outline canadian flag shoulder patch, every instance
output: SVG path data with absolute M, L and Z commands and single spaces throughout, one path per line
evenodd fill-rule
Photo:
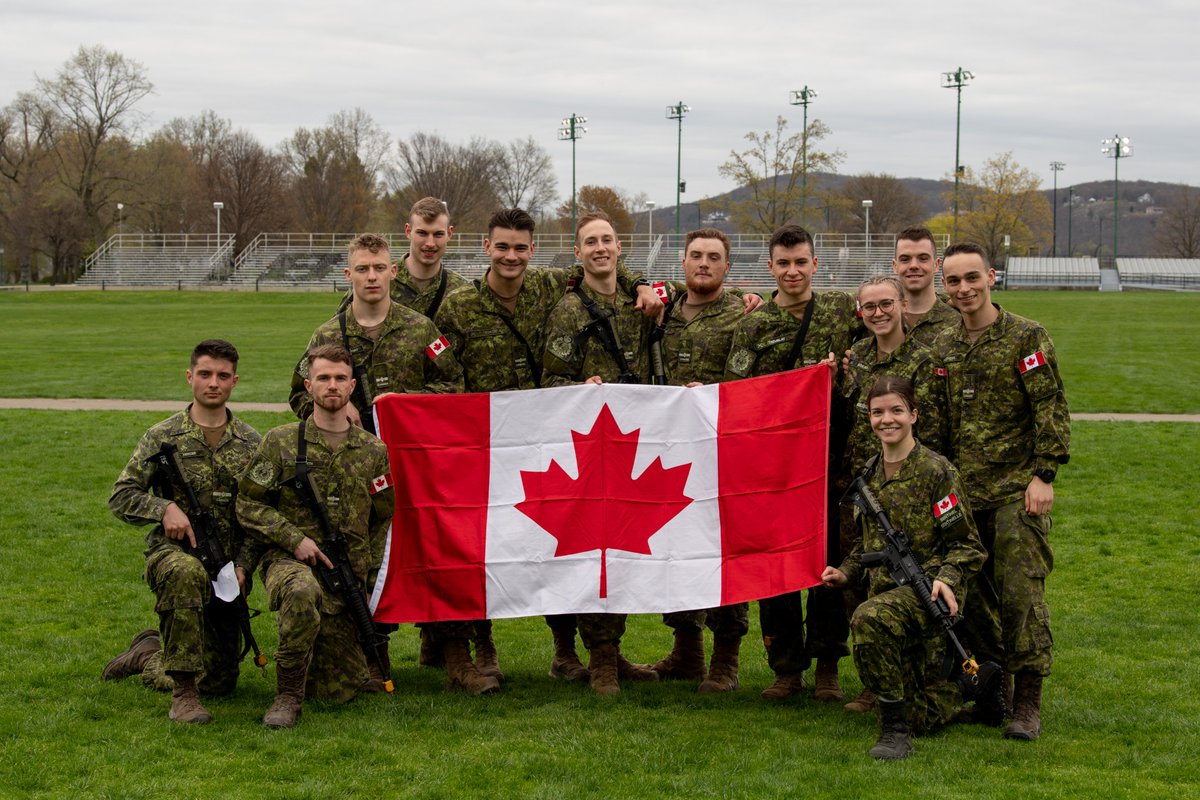
M 933 504 L 933 512 L 935 519 L 942 516 L 958 506 L 958 499 L 953 491 Z
M 439 337 L 429 344 L 426 349 L 426 353 L 430 359 L 436 359 L 445 351 L 449 348 L 450 344 L 444 335 Z
M 943 367 L 935 367 L 935 375 L 938 377 L 947 377 L 948 373 L 947 369 Z
M 663 303 L 667 303 L 669 300 L 668 291 L 665 282 L 659 281 L 650 285 L 655 294 Z
M 371 483 L 370 493 L 374 495 L 392 486 L 392 481 L 390 473 L 386 473 L 373 479 Z
M 1020 363 L 1019 368 L 1022 374 L 1046 364 L 1045 356 L 1040 350 L 1023 358 Z

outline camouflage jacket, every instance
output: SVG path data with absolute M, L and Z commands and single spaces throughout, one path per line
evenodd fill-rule
M 216 521 L 216 534 L 226 554 L 249 572 L 254 567 L 253 557 L 245 550 L 242 533 L 236 522 L 235 503 L 238 492 L 238 477 L 251 459 L 261 439 L 257 431 L 228 412 L 229 423 L 216 449 L 210 448 L 203 432 L 189 417 L 190 404 L 187 409 L 153 426 L 143 435 L 113 488 L 108 504 L 111 511 L 117 518 L 134 525 L 155 525 L 146 537 L 146 555 L 163 547 L 179 548 L 177 541 L 166 538 L 161 523 L 166 508 L 174 501 L 184 513 L 192 513 L 183 487 L 167 480 L 155 464 L 146 462 L 158 453 L 162 443 L 171 442 L 177 446 L 182 468 L 200 503 L 210 509 Z
M 563 297 L 552 310 L 546 324 L 545 336 L 546 346 L 543 359 L 543 386 L 560 386 L 580 383 L 595 375 L 607 382 L 617 382 L 621 369 L 596 336 L 585 334 L 585 330 L 594 320 L 575 291 L 570 292 Z M 629 369 L 643 383 L 649 382 L 648 336 L 655 322 L 634 308 L 635 299 L 619 285 L 615 302 L 608 302 L 584 284 L 581 290 L 609 317 L 617 343 L 627 362 Z
M 409 253 L 399 260 L 397 275 L 391 282 L 390 293 L 392 300 L 425 316 L 433 318 L 430 312 L 434 298 L 438 295 L 441 277 L 445 275 L 446 285 L 442 297 L 442 304 L 455 290 L 470 284 L 469 280 L 443 266 L 438 278 L 422 291 L 416 286 L 405 264 Z M 350 307 L 353 297 L 352 288 L 343 295 L 337 310 L 344 311 Z
M 1021 498 L 1037 469 L 1055 469 L 1069 460 L 1070 416 L 1052 341 L 1044 328 L 1036 322 L 1009 313 L 996 306 L 1000 316 L 972 343 L 963 324 L 941 332 L 934 346 L 948 373 L 951 450 L 977 510 L 994 508 Z
M 939 296 L 938 300 L 921 318 L 916 324 L 906 330 L 906 338 L 918 341 L 925 345 L 932 346 L 933 342 L 942 331 L 949 327 L 957 327 L 961 322 L 961 316 L 955 308 L 947 303 Z
M 776 304 L 774 296 L 752 313 L 743 316 L 735 332 L 725 372 L 725 380 L 759 376 L 783 371 L 802 322 Z M 820 363 L 831 351 L 839 361 L 851 344 L 862 335 L 864 329 L 858 316 L 854 299 L 844 291 L 813 292 L 814 309 L 804 344 L 794 368 Z
M 358 390 L 354 397 L 355 406 L 363 417 L 370 413 L 370 401 L 380 394 L 388 392 L 437 393 L 454 393 L 463 391 L 462 370 L 451 348 L 442 349 L 434 356 L 429 348 L 441 335 L 431 320 L 408 308 L 394 302 L 390 306 L 380 338 L 376 342 L 367 336 L 354 317 L 352 308 L 346 311 L 346 335 L 355 367 L 366 370 L 367 380 L 361 394 L 367 401 L 360 403 Z M 291 383 L 290 405 L 300 418 L 308 417 L 312 411 L 312 400 L 304 385 L 309 367 L 303 355 L 295 367 Z M 344 344 L 339 321 L 336 316 L 316 329 L 309 342 L 305 352 L 316 346 L 329 343 Z
M 438 327 L 448 339 L 463 369 L 467 392 L 482 392 L 536 388 L 535 371 L 541 371 L 546 338 L 546 321 L 550 312 L 563 297 L 570 279 L 581 274 L 579 269 L 529 268 L 524 274 L 515 312 L 508 312 L 482 278 L 458 290 L 445 301 L 436 318 Z M 510 321 L 529 346 L 529 352 L 505 321 Z M 529 361 L 530 350 L 535 360 L 532 366 Z
M 345 536 L 353 569 L 366 586 L 381 564 L 391 518 L 394 512 L 394 490 L 388 487 L 373 493 L 374 479 L 390 474 L 386 445 L 358 427 L 351 427 L 346 440 L 332 452 L 313 422 L 306 423 L 307 458 L 313 479 L 332 524 Z M 286 483 L 295 474 L 300 422 L 280 426 L 269 431 L 241 477 L 236 516 L 246 532 L 249 546 L 261 552 L 264 565 L 279 558 L 289 558 L 306 535 L 320 545 L 325 541 L 317 519 L 303 498 Z
M 743 301 L 731 291 L 724 291 L 717 299 L 702 310 L 690 322 L 683 319 L 683 302 L 686 297 L 686 287 L 672 286 L 674 302 L 670 315 L 665 320 L 666 325 L 662 341 L 663 360 L 668 384 L 681 386 L 693 382 L 708 384 L 720 382 L 725 377 L 725 370 L 735 331 L 745 315 Z
M 918 443 L 890 480 L 885 480 L 882 461 L 875 461 L 867 482 L 894 527 L 907 535 L 913 553 L 922 565 L 924 573 L 931 581 L 937 579 L 948 585 L 961 598 L 961 589 L 969 578 L 981 568 L 986 558 L 958 472 L 947 459 Z M 884 539 L 878 523 L 864 515 L 855 506 L 854 514 L 858 532 L 854 546 L 839 568 L 854 585 L 859 581 L 863 573 L 861 559 L 863 552 L 878 552 L 884 549 Z M 896 587 L 885 566 L 869 569 L 869 594 L 874 595 Z
M 852 347 L 848 372 L 842 385 L 843 395 L 846 399 L 852 419 L 843 472 L 845 476 L 852 478 L 881 447 L 871 427 L 866 397 L 876 380 L 887 375 L 905 378 L 913 382 L 919 412 L 914 432 L 922 444 L 948 457 L 949 421 L 945 370 L 931 348 L 913 339 L 906 339 L 897 350 L 880 360 L 874 336 L 856 342 Z

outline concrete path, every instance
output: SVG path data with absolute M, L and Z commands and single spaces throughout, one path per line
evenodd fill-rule
M 86 410 L 175 412 L 186 406 L 186 400 L 175 401 L 103 399 L 10 398 L 0 398 L 0 410 L 11 409 L 44 410 Z M 1089 421 L 1178 422 L 1200 423 L 1200 414 L 1167 414 L 1105 413 L 1075 413 L 1071 419 Z M 249 403 L 231 402 L 230 407 L 236 412 L 249 411 L 290 412 L 289 406 L 284 403 Z

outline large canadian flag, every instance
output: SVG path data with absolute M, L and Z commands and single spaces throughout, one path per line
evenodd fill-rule
M 425 622 L 589 612 L 642 613 L 705 608 L 768 597 L 816 585 L 825 563 L 828 430 L 831 379 L 828 367 L 819 365 L 776 375 L 696 388 L 610 384 L 490 394 L 388 396 L 375 405 L 381 434 L 389 449 L 396 501 L 392 532 L 370 603 L 379 622 Z

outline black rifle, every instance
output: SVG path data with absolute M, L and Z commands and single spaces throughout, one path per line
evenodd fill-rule
M 211 580 L 215 580 L 223 567 L 230 561 L 215 534 L 216 520 L 211 510 L 200 503 L 191 484 L 186 477 L 179 460 L 178 447 L 171 441 L 161 443 L 159 451 L 146 461 L 153 462 L 183 488 L 189 509 L 188 517 L 196 544 L 193 548 L 186 538 L 182 542 L 183 550 L 198 559 Z M 265 669 L 267 661 L 253 636 L 250 623 L 251 614 L 246 600 L 239 589 L 236 599 L 227 604 L 233 606 L 244 643 L 240 659 L 253 649 L 254 664 Z M 162 481 L 170 486 L 170 480 Z
M 387 694 L 394 691 L 386 656 L 387 637 L 377 632 L 363 592 L 360 588 L 350 560 L 348 544 L 344 536 L 331 522 L 324 504 L 320 498 L 307 461 L 305 431 L 307 419 L 300 422 L 295 474 L 284 481 L 304 500 L 317 521 L 322 533 L 321 550 L 332 563 L 333 567 L 326 567 L 319 559 L 313 569 L 327 590 L 341 597 L 345 603 L 355 626 L 359 642 L 365 654 L 379 670 Z
M 585 326 L 576 337 L 577 346 L 590 337 L 595 336 L 601 345 L 613 360 L 619 371 L 617 383 L 628 384 L 640 384 L 641 380 L 631 369 L 617 341 L 611 320 L 605 312 L 583 292 L 581 284 L 575 284 L 572 288 L 592 318 L 592 322 Z
M 970 687 L 978 687 L 980 680 L 980 666 L 964 648 L 953 629 L 957 621 L 942 598 L 932 598 L 932 585 L 912 550 L 907 536 L 893 526 L 887 515 L 867 485 L 865 471 L 854 479 L 843 498 L 849 499 L 882 529 L 885 545 L 884 549 L 878 552 L 862 553 L 861 562 L 864 568 L 884 566 L 897 586 L 909 586 L 922 602 L 931 618 L 941 626 L 959 658 L 963 677 L 959 682 Z
M 675 299 L 671 299 L 664 306 L 661 322 L 656 323 L 649 337 L 648 344 L 651 363 L 651 380 L 654 385 L 667 385 L 667 380 L 662 349 L 662 343 L 665 337 L 669 319 L 675 303 Z
M 355 380 L 355 387 L 351 396 L 351 403 L 360 411 L 360 419 L 363 429 L 372 434 L 376 434 L 372 409 L 372 404 L 367 392 L 369 377 L 366 369 L 351 358 L 352 374 Z M 347 332 L 346 312 L 341 310 L 338 314 L 339 325 L 344 346 L 347 352 L 352 353 Z M 445 275 L 443 270 L 443 281 Z

